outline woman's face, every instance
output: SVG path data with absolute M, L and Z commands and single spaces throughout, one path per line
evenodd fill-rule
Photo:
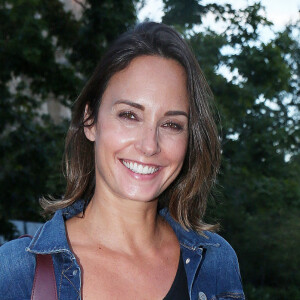
M 99 111 L 97 124 L 89 128 L 85 128 L 85 133 L 88 139 L 95 142 L 95 150 L 96 190 L 105 195 L 111 195 L 136 201 L 150 201 L 156 199 L 174 180 L 180 171 L 186 154 L 188 135 L 188 117 L 189 105 L 185 69 L 175 60 L 154 56 L 140 56 L 133 60 L 128 67 L 112 76 L 103 95 Z

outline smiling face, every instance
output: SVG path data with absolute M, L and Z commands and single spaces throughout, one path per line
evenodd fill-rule
M 175 60 L 154 56 L 140 56 L 133 60 L 128 67 L 112 76 L 102 97 L 101 103 L 98 114 L 98 121 L 94 126 L 85 128 L 85 134 L 88 139 L 95 142 L 95 150 L 96 194 L 146 202 L 156 199 L 174 180 L 180 172 L 186 153 L 188 137 L 188 114 L 189 108 L 185 69 Z

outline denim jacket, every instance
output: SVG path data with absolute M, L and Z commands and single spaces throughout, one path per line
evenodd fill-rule
M 56 278 L 58 299 L 81 299 L 81 271 L 78 263 L 68 244 L 64 221 L 83 211 L 83 204 L 80 200 L 71 206 L 56 212 L 52 219 L 41 226 L 32 239 L 26 237 L 8 242 L 0 247 L 0 299 L 30 300 L 35 268 L 35 254 L 52 254 Z M 160 213 L 172 227 L 179 241 L 187 276 L 190 299 L 195 300 L 214 300 L 245 299 L 243 292 L 237 258 L 233 249 L 225 240 L 215 233 L 205 232 L 206 238 L 192 231 L 186 231 L 171 217 L 167 210 L 163 209 Z

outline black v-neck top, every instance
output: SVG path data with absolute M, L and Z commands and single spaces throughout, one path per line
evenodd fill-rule
M 179 263 L 176 275 L 172 285 L 169 291 L 165 297 L 164 296 L 163 300 L 187 300 L 191 299 L 189 297 L 187 279 L 184 264 L 181 252 L 180 251 L 180 256 Z

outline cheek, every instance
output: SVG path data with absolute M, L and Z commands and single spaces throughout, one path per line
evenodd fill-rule
M 168 157 L 168 158 L 176 163 L 180 164 L 184 161 L 187 149 L 188 137 L 185 135 L 182 136 L 178 136 L 170 137 L 163 142 L 163 146 L 164 152 Z
M 176 148 L 175 153 L 177 159 L 182 165 L 184 161 L 186 155 L 187 147 L 186 143 L 182 143 L 181 145 Z
M 137 135 L 136 130 L 127 128 L 119 122 L 114 119 L 115 118 L 109 119 L 102 121 L 104 122 L 100 122 L 97 129 L 98 133 L 98 143 L 102 148 L 103 144 L 109 150 L 113 152 L 118 150 L 122 148 L 133 141 Z

